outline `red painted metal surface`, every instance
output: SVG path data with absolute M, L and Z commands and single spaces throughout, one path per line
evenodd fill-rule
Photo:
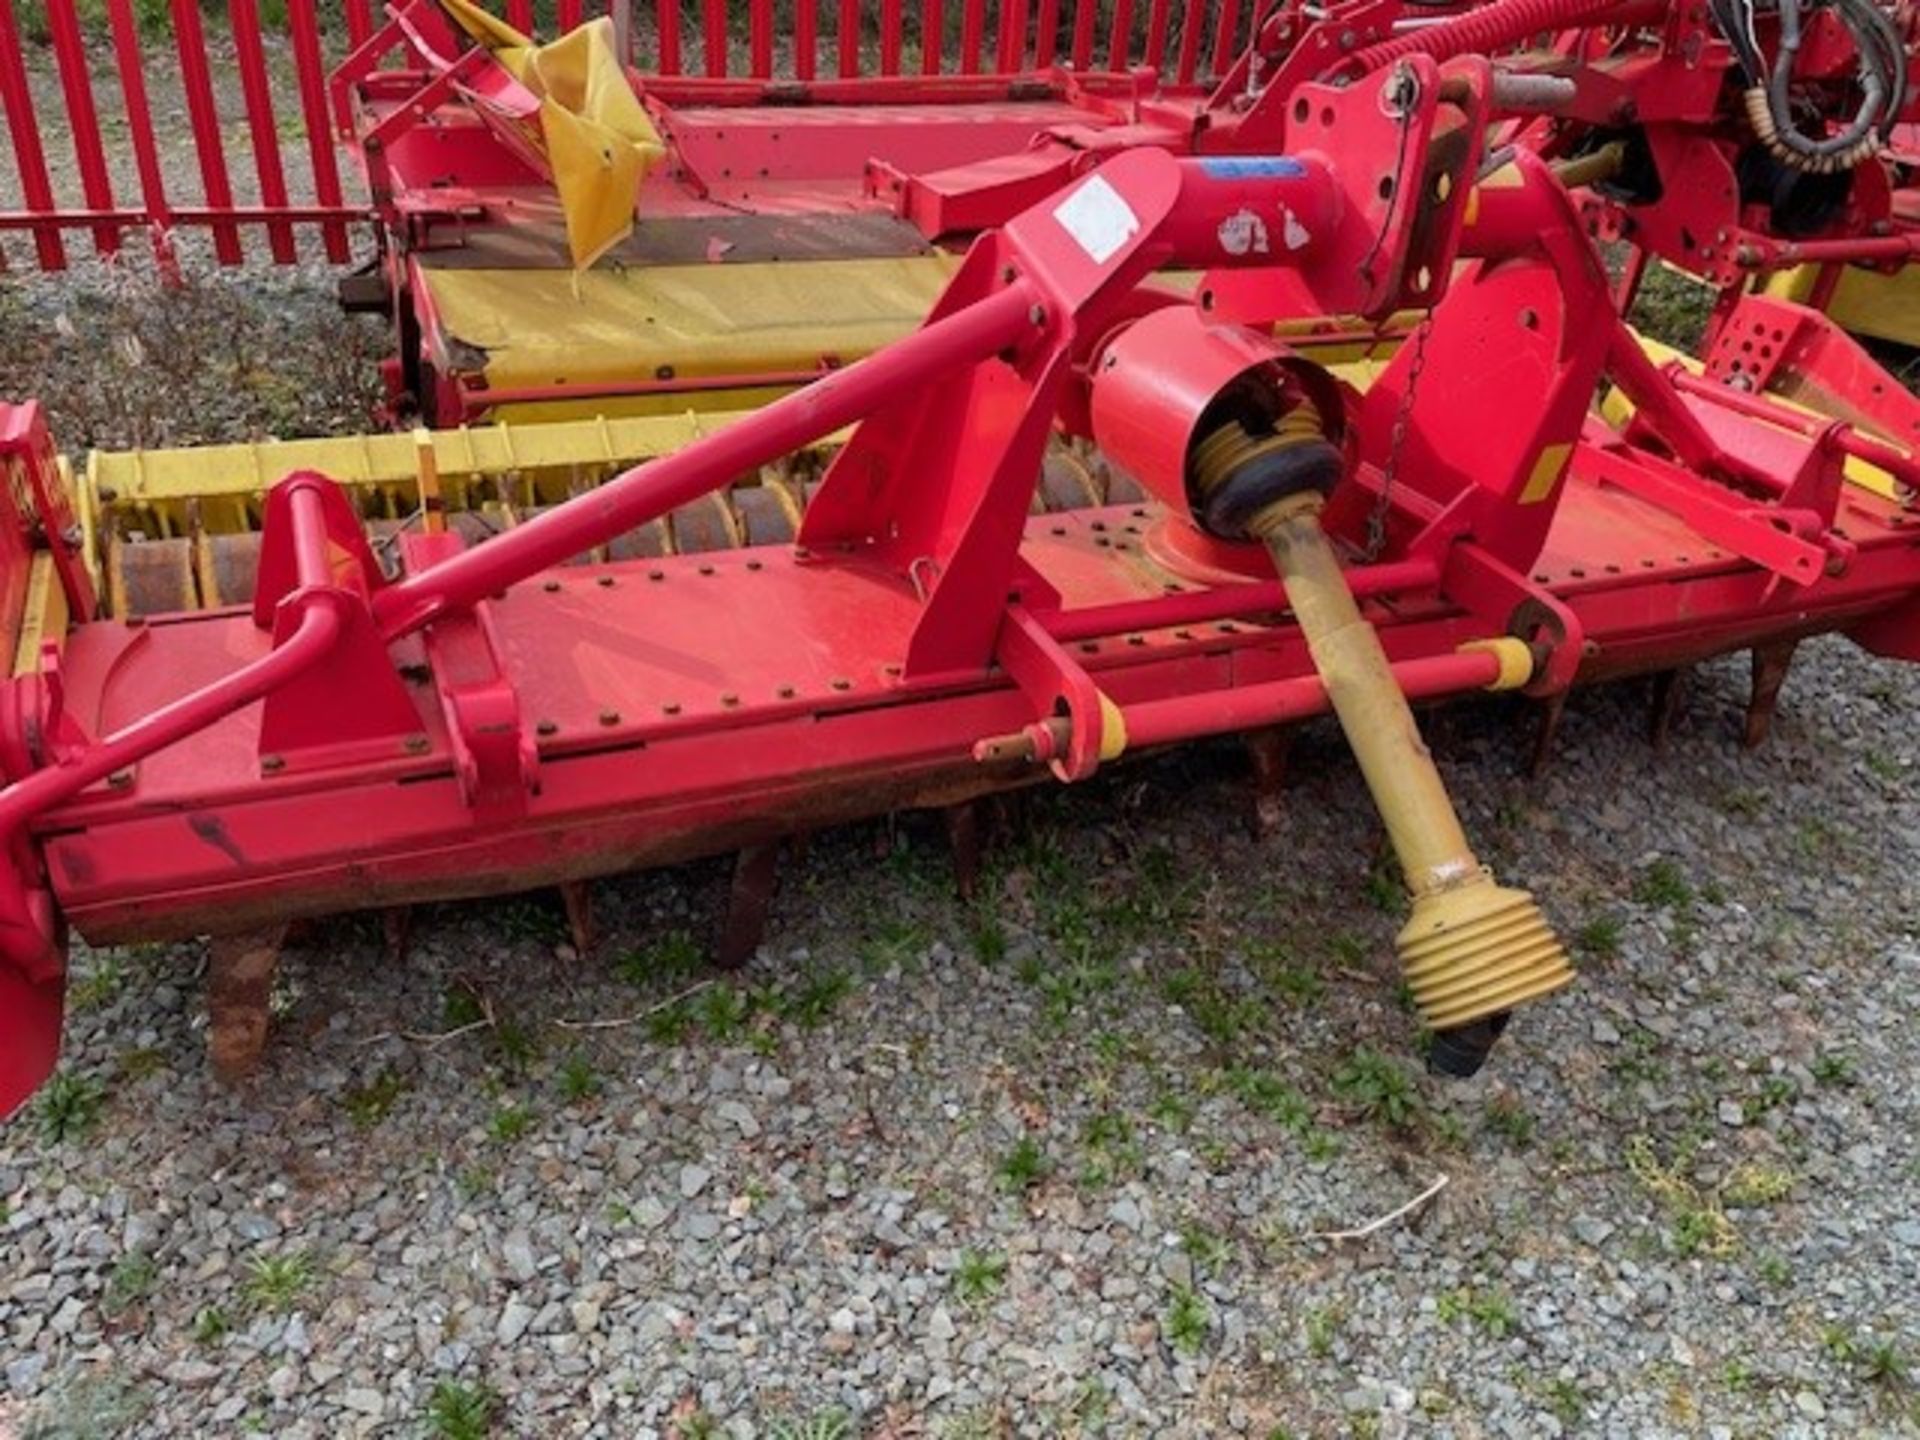
M 116 64 L 126 108 L 128 133 L 140 182 L 143 210 L 157 264 L 168 277 L 178 277 L 177 259 L 171 237 L 172 219 L 147 92 L 142 49 L 130 0 L 108 0 Z
M 702 49 L 704 72 L 709 78 L 723 78 L 728 75 L 728 16 L 726 0 L 702 0 L 703 11 L 702 32 Z
M 679 75 L 683 68 L 681 49 L 681 16 L 679 0 L 659 0 L 656 13 L 658 44 L 658 73 L 669 76 Z
M 279 150 L 279 139 L 256 0 L 228 0 L 228 11 L 263 207 L 271 212 L 285 210 L 289 201 Z M 296 249 L 290 223 L 273 219 L 266 225 L 273 260 L 281 264 L 293 264 Z
M 1070 62 L 1076 70 L 1089 70 L 1092 66 L 1093 47 L 1097 13 L 1097 7 L 1093 0 L 1073 0 L 1074 10 Z
M 318 203 L 331 208 L 343 207 L 344 198 L 328 115 L 325 61 L 321 48 L 314 0 L 288 0 L 289 37 L 294 56 L 307 154 Z M 322 232 L 328 259 L 336 264 L 346 263 L 350 256 L 347 227 L 339 221 L 327 222 Z
M 170 0 L 176 50 L 202 181 L 202 192 L 207 206 L 216 213 L 231 210 L 234 205 L 220 120 L 215 101 L 202 26 L 196 0 Z M 242 257 L 238 229 L 223 219 L 213 224 L 214 251 L 222 264 L 239 264 Z
M 26 212 L 37 217 L 50 213 L 56 206 L 18 28 L 11 0 L 0 0 L 0 98 L 4 105 Z M 37 256 L 41 269 L 54 270 L 65 267 L 65 250 L 59 227 L 35 221 L 33 231 Z

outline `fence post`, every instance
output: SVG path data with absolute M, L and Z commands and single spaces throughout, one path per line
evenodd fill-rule
M 609 0 L 609 13 L 613 23 L 616 54 L 620 56 L 624 65 L 634 65 L 636 55 L 631 0 Z
M 0 95 L 11 136 L 27 211 L 50 216 L 56 205 L 21 52 L 19 33 L 10 0 L 0 0 Z M 32 232 L 40 267 L 45 270 L 65 269 L 66 255 L 57 223 L 50 220 L 34 226 Z

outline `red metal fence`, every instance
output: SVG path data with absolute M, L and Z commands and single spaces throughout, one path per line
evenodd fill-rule
M 371 214 L 356 180 L 344 176 L 327 110 L 327 72 L 384 21 L 375 0 L 0 0 L 0 90 L 14 163 L 11 175 L 0 165 L 0 270 L 7 265 L 7 236 L 27 235 L 40 269 L 65 268 L 75 232 L 85 232 L 96 254 L 110 256 L 141 231 L 164 269 L 177 265 L 174 238 L 183 226 L 207 231 L 217 261 L 232 266 L 262 249 L 277 264 L 296 262 L 301 234 L 312 234 L 329 262 L 350 260 L 350 228 Z M 611 13 L 634 66 L 672 76 L 806 80 L 869 75 L 1012 74 L 1058 66 L 1115 72 L 1142 65 L 1185 85 L 1223 74 L 1273 0 L 732 0 L 492 0 L 514 26 L 546 36 L 593 14 Z

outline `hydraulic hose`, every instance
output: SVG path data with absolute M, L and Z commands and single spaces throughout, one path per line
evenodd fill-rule
M 1623 6 L 1622 0 L 1496 0 L 1469 12 L 1360 49 L 1335 67 L 1338 73 L 1352 77 L 1371 73 L 1410 55 L 1425 55 L 1440 63 L 1465 54 L 1489 54 L 1507 49 L 1540 32 L 1588 26 L 1621 9 L 1646 10 L 1646 5 Z

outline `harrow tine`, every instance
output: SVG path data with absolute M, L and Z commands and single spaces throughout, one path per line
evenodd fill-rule
M 390 965 L 398 966 L 406 962 L 410 949 L 412 929 L 413 909 L 406 904 L 383 909 L 381 916 L 384 955 Z
M 1649 725 L 1649 740 L 1655 751 L 1665 751 L 1674 723 L 1683 707 L 1687 672 L 1683 667 L 1656 673 L 1653 680 Z
M 583 958 L 590 954 L 595 943 L 596 933 L 592 910 L 592 894 L 590 882 L 583 880 L 563 882 L 558 888 L 568 921 L 570 938 L 577 956 Z
M 1751 653 L 1751 688 L 1742 731 L 1742 747 L 1750 750 L 1759 747 L 1769 735 L 1776 710 L 1779 693 L 1787 676 L 1798 641 L 1790 639 L 1757 645 Z
M 777 878 L 780 842 L 773 840 L 744 846 L 738 851 L 730 884 L 728 908 L 714 956 L 717 967 L 728 971 L 740 969 L 754 956 L 764 937 L 768 913 Z
M 1527 769 L 1527 779 L 1536 781 L 1543 776 L 1551 759 L 1566 705 L 1568 692 L 1560 691 L 1545 698 L 1538 706 L 1539 720 Z
M 283 923 L 210 938 L 206 993 L 208 1012 L 208 1055 L 213 1074 L 220 1083 L 231 1085 L 244 1079 L 256 1069 L 263 1053 L 269 1028 L 271 987 L 289 928 Z
M 979 802 L 970 800 L 945 807 L 943 816 L 953 862 L 956 890 L 962 902 L 971 902 L 977 894 L 981 870 L 982 830 Z
M 1293 736 L 1292 727 L 1274 726 L 1246 732 L 1243 738 L 1251 764 L 1252 780 L 1251 834 L 1256 841 L 1264 841 L 1279 833 L 1285 816 L 1282 794 Z

